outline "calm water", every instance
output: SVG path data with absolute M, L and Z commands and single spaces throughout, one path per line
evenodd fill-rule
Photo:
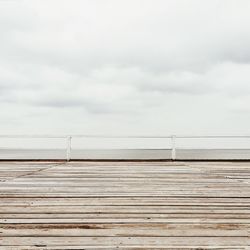
M 167 149 L 134 149 L 130 150 L 124 149 L 101 150 L 91 149 L 76 149 L 72 151 L 71 158 L 74 159 L 171 159 L 171 150 Z M 250 149 L 214 149 L 210 150 L 206 149 L 182 149 L 176 151 L 176 155 L 177 159 L 250 159 Z M 0 159 L 65 159 L 66 155 L 66 151 L 62 149 L 0 149 Z

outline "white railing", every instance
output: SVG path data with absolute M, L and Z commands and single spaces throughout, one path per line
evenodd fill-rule
M 89 135 L 80 134 L 76 135 L 0 135 L 0 141 L 2 138 L 11 139 L 19 138 L 30 139 L 65 139 L 66 144 L 65 151 L 66 151 L 65 160 L 69 161 L 73 158 L 71 156 L 72 154 L 72 139 L 77 138 L 105 138 L 109 139 L 113 138 L 120 139 L 170 139 L 171 141 L 171 160 L 176 160 L 177 158 L 176 152 L 178 139 L 250 139 L 250 135 Z M 250 150 L 250 145 L 248 149 Z

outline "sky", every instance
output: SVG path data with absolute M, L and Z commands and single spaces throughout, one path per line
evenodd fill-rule
M 244 0 L 78 0 L 0 0 L 0 134 L 102 134 L 159 135 L 182 134 L 192 135 L 203 134 L 250 134 L 250 0 Z

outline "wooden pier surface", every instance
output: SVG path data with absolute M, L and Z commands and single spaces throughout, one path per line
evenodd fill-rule
M 250 162 L 71 162 L 67 163 L 45 162 L 0 162 L 0 250 L 33 249 L 170 249 L 250 249 Z

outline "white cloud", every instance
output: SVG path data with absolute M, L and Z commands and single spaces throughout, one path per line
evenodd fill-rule
M 250 93 L 250 33 L 250 2 L 246 0 L 197 1 L 151 0 L 118 0 L 48 1 L 24 0 L 22 1 L 0 1 L 0 31 L 2 35 L 0 42 L 0 102 L 1 106 L 0 129 L 4 132 L 61 132 L 80 133 L 84 132 L 99 133 L 119 132 L 123 133 L 190 133 L 204 133 L 235 132 L 248 132 L 250 120 L 247 114 L 250 103 L 248 97 Z

